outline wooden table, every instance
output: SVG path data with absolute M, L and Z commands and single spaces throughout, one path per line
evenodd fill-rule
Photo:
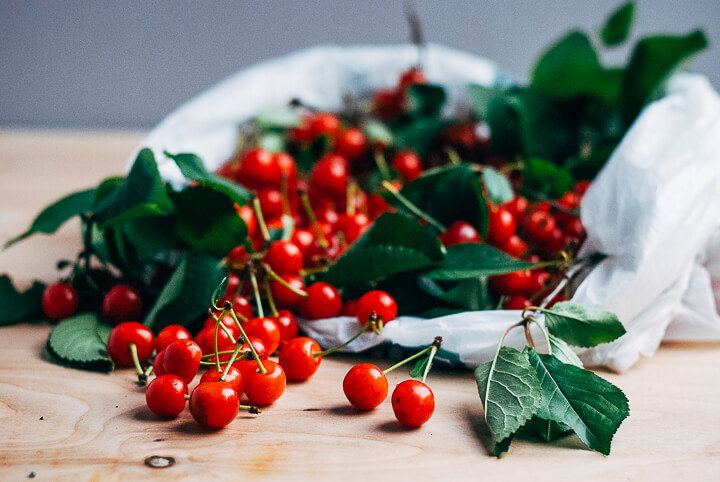
M 487 454 L 490 437 L 470 371 L 434 371 L 430 378 L 438 406 L 431 421 L 417 430 L 402 429 L 395 421 L 388 401 L 370 413 L 356 413 L 347 403 L 341 389 L 342 376 L 359 357 L 327 358 L 311 381 L 290 385 L 282 399 L 258 416 L 242 416 L 224 430 L 209 433 L 198 428 L 187 412 L 171 422 L 158 420 L 144 407 L 143 389 L 134 386 L 132 372 L 124 370 L 107 375 L 62 368 L 49 362 L 43 348 L 50 326 L 24 324 L 0 329 L 0 480 L 20 480 L 34 472 L 38 479 L 98 480 L 163 478 L 192 479 L 215 477 L 243 480 L 410 480 L 494 480 L 527 477 L 537 480 L 720 480 L 720 343 L 665 344 L 653 358 L 642 360 L 626 374 L 599 373 L 624 390 L 630 400 L 631 414 L 616 434 L 609 458 L 587 450 L 573 436 L 545 446 L 525 439 L 514 442 L 509 453 L 499 460 Z M 95 132 L 0 131 L 0 243 L 25 229 L 39 209 L 66 193 L 95 185 L 102 177 L 123 172 L 127 157 L 143 133 Z M 55 264 L 58 259 L 72 259 L 79 248 L 78 223 L 70 222 L 53 237 L 39 235 L 0 253 L 0 273 L 9 271 L 20 287 L 27 287 L 33 279 L 56 280 Z M 142 462 L 152 455 L 174 457 L 175 465 L 162 469 L 150 468 Z M 394 372 L 389 376 L 391 385 L 400 381 L 405 374 Z

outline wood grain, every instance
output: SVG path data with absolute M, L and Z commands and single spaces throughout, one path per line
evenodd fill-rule
M 471 372 L 434 370 L 429 380 L 438 404 L 434 416 L 424 427 L 412 430 L 401 428 L 394 420 L 389 400 L 372 412 L 360 413 L 351 408 L 342 394 L 341 379 L 358 357 L 327 358 L 311 381 L 289 385 L 283 398 L 258 416 L 242 416 L 218 433 L 200 430 L 187 412 L 173 420 L 159 420 L 145 408 L 143 390 L 134 385 L 132 373 L 126 369 L 107 375 L 68 369 L 49 363 L 44 351 L 48 325 L 19 325 L 0 329 L 0 480 L 20 480 L 35 472 L 39 480 L 209 479 L 262 480 L 433 480 L 494 480 L 531 477 L 535 480 L 718 480 L 720 476 L 720 343 L 667 344 L 652 358 L 642 360 L 626 374 L 598 373 L 624 390 L 630 400 L 631 414 L 614 438 L 612 455 L 608 457 L 586 450 L 574 436 L 544 446 L 526 438 L 513 443 L 510 453 L 499 460 L 488 455 L 489 436 Z M 0 132 L 0 242 L 25 229 L 37 211 L 56 198 L 72 190 L 91 186 L 107 175 L 122 172 L 127 157 L 141 137 L 141 133 Z M 9 272 L 23 286 L 35 278 L 53 280 L 56 259 L 73 257 L 78 250 L 77 225 L 68 224 L 54 237 L 38 236 L 0 253 L 0 272 Z M 148 468 L 142 461 L 153 455 L 174 457 L 176 464 L 164 469 Z M 405 371 L 390 373 L 391 386 L 403 379 Z

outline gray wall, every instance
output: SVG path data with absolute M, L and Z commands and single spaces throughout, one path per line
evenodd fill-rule
M 405 42 L 408 37 L 402 2 L 377 0 L 251 1 L 192 2 L 0 0 L 0 126 L 100 127 L 147 128 L 155 124 L 174 107 L 237 70 L 261 60 L 320 43 L 353 44 L 392 44 Z M 417 8 L 423 21 L 427 39 L 494 59 L 521 80 L 525 79 L 541 49 L 572 26 L 595 32 L 608 12 L 620 4 L 621 0 L 433 1 L 417 0 Z M 720 1 L 639 0 L 634 37 L 646 33 L 687 32 L 698 27 L 705 29 L 712 43 L 720 40 Z M 716 87 L 720 86 L 720 61 L 717 47 L 713 46 L 690 64 L 690 69 L 707 74 Z M 621 61 L 628 52 L 613 52 L 610 60 Z

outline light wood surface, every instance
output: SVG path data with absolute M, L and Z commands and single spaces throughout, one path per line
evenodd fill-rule
M 22 325 L 0 328 L 0 480 L 24 480 L 34 471 L 38 480 L 203 479 L 214 477 L 241 480 L 502 480 L 525 478 L 543 480 L 720 480 L 720 343 L 665 344 L 654 357 L 642 360 L 626 374 L 598 373 L 626 391 L 632 412 L 616 435 L 609 458 L 587 450 L 573 436 L 546 446 L 525 438 L 514 442 L 509 453 L 500 460 L 488 455 L 489 435 L 471 372 L 434 370 L 429 379 L 436 397 L 437 411 L 427 425 L 415 430 L 403 429 L 395 422 L 389 401 L 369 413 L 357 413 L 345 400 L 340 383 L 345 373 L 360 357 L 326 358 L 315 377 L 307 382 L 289 385 L 282 399 L 258 416 L 241 416 L 226 429 L 216 432 L 202 432 L 187 412 L 171 422 L 157 419 L 145 408 L 143 390 L 134 385 L 131 371 L 123 370 L 107 375 L 68 369 L 49 363 L 43 349 L 49 325 Z M 40 209 L 65 193 L 94 185 L 104 176 L 122 173 L 127 157 L 142 137 L 141 133 L 95 132 L 0 131 L 0 243 L 25 229 Z M 73 258 L 80 246 L 76 223 L 70 223 L 52 237 L 39 235 L 0 253 L 0 273 L 9 272 L 22 288 L 34 279 L 55 280 L 54 264 L 60 258 Z M 148 468 L 142 461 L 153 455 L 174 457 L 175 465 L 164 469 Z M 401 381 L 406 372 L 389 375 L 391 385 Z

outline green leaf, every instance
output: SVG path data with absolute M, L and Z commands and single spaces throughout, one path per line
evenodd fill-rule
M 4 249 L 36 233 L 52 234 L 62 225 L 72 217 L 90 212 L 92 210 L 95 197 L 95 189 L 88 189 L 88 190 L 76 192 L 62 198 L 41 211 L 27 231 L 5 243 Z
M 634 50 L 624 79 L 623 90 L 623 119 L 626 126 L 630 125 L 637 116 L 644 105 L 649 101 L 652 94 L 659 86 L 680 64 L 707 47 L 707 39 L 702 31 L 695 31 L 685 36 L 657 36 L 645 38 L 639 41 Z
M 258 147 L 260 147 L 271 152 L 280 152 L 286 150 L 287 145 L 285 136 L 279 132 L 272 131 L 268 131 L 263 133 L 260 137 L 258 141 Z
M 479 366 L 475 371 L 475 376 L 479 394 L 485 408 L 485 419 L 492 433 L 495 444 L 500 444 L 500 448 L 508 449 L 501 444 L 516 433 L 536 414 L 541 405 L 542 398 L 541 387 L 534 369 L 530 364 L 526 355 L 510 347 L 503 346 L 499 351 L 494 361 Z
M 469 84 L 467 87 L 470 100 L 475 111 L 482 119 L 487 119 L 490 109 L 491 103 L 504 95 L 506 88 L 489 87 L 477 84 Z
M 266 109 L 257 114 L 254 120 L 258 127 L 263 130 L 270 129 L 288 129 L 300 127 L 302 119 L 298 111 L 289 106 L 280 106 Z
M 439 288 L 440 292 L 428 293 L 452 306 L 454 308 L 460 308 L 465 311 L 473 311 L 494 309 L 497 304 L 497 300 L 492 296 L 487 277 L 480 277 L 463 280 L 455 284 L 452 288 L 445 291 Z M 432 283 L 435 281 L 423 276 L 418 280 Z
M 486 166 L 483 170 L 483 177 L 485 186 L 488 192 L 487 198 L 492 202 L 496 204 L 500 204 L 512 200 L 515 196 L 511 185 L 508 179 L 498 171 Z
M 138 155 L 128 175 L 122 185 L 111 193 L 100 202 L 95 211 L 95 218 L 102 228 L 108 227 L 132 220 L 149 216 L 166 215 L 172 213 L 172 203 L 166 191 L 165 184 L 160 177 L 153 153 L 148 149 L 142 149 Z
M 430 357 L 423 357 L 418 361 L 410 372 L 409 376 L 412 378 L 422 377 L 426 370 L 426 368 L 430 362 Z
M 536 417 L 530 422 L 529 426 L 530 430 L 546 442 L 550 442 L 567 435 L 573 432 L 571 428 L 564 424 Z
M 408 122 L 393 129 L 395 144 L 399 149 L 413 150 L 422 156 L 425 155 L 437 138 L 440 133 L 449 123 L 450 121 L 437 117 L 422 116 L 424 117 L 417 117 Z
M 45 319 L 41 304 L 42 296 L 46 286 L 42 283 L 35 281 L 32 286 L 23 292 L 17 291 L 8 275 L 2 275 L 0 278 L 0 326 L 7 325 L 33 319 Z
M 527 150 L 523 126 L 523 117 L 520 96 L 505 92 L 504 95 L 493 98 L 489 101 L 489 105 L 487 111 L 486 120 L 490 128 L 493 146 L 493 149 L 497 154 L 504 155 L 511 158 L 519 154 L 525 155 Z
M 227 255 L 233 248 L 243 243 L 247 235 L 247 228 L 244 222 L 235 209 L 232 199 L 223 193 L 206 186 L 193 186 L 173 195 L 173 199 L 177 215 L 175 226 L 178 237 L 192 249 L 202 250 L 220 257 Z
M 542 402 L 537 412 L 537 417 L 565 424 L 571 428 L 588 447 L 609 456 L 613 436 L 623 421 L 629 414 L 628 400 L 620 389 L 591 372 L 575 366 L 563 363 L 551 356 L 539 354 L 532 348 L 526 349 L 530 363 L 537 373 L 542 392 Z
M 165 151 L 165 155 L 173 160 L 177 165 L 186 179 L 193 181 L 203 186 L 207 186 L 226 195 L 236 203 L 240 205 L 246 204 L 249 200 L 251 196 L 250 192 L 238 184 L 228 180 L 208 171 L 200 158 L 194 154 L 179 154 L 173 155 Z
M 535 264 L 524 261 L 518 260 L 489 245 L 477 243 L 463 243 L 454 245 L 448 247 L 446 256 L 429 272 L 425 276 L 432 279 L 449 281 L 475 278 L 483 276 L 502 274 L 528 269 L 532 269 Z
M 441 86 L 428 84 L 412 84 L 407 92 L 407 109 L 410 114 L 416 116 L 437 116 L 440 112 L 446 100 L 446 95 L 445 91 Z
M 625 41 L 628 36 L 634 19 L 635 3 L 630 1 L 620 7 L 610 15 L 602 29 L 600 35 L 603 44 L 610 47 L 615 46 Z
M 603 343 L 611 342 L 627 332 L 617 316 L 600 308 L 569 302 L 560 302 L 543 311 L 545 318 L 545 325 L 550 333 L 571 345 L 583 347 L 591 347 Z
M 210 307 L 208 303 L 215 289 L 227 272 L 219 258 L 213 257 L 201 252 L 189 251 L 184 256 L 165 286 L 145 318 L 144 323 L 156 332 L 171 324 L 178 324 L 186 327 L 195 319 L 205 314 Z
M 477 175 L 465 163 L 461 165 L 438 169 L 427 172 L 403 187 L 400 193 L 421 210 L 428 214 L 447 227 L 456 221 L 462 220 L 471 223 L 482 236 L 487 232 L 488 210 Z M 397 200 L 390 198 L 391 203 L 401 212 L 408 212 Z
M 362 129 L 370 144 L 374 144 L 379 143 L 386 146 L 392 145 L 394 141 L 394 137 L 392 132 L 386 125 L 379 121 L 372 119 L 365 121 L 362 125 Z
M 436 237 L 428 233 L 427 229 L 419 224 L 416 219 L 401 214 L 386 212 L 377 218 L 366 232 L 357 239 L 346 252 L 350 251 L 355 247 L 360 248 L 371 246 L 395 246 L 409 248 L 423 254 L 433 260 L 441 258 L 444 254 L 444 249 Z
M 103 330 L 96 314 L 86 313 L 72 317 L 60 322 L 51 332 L 47 340 L 46 347 L 48 352 L 58 364 L 68 367 L 96 371 L 109 372 L 113 370 L 114 365 L 107 354 L 106 344 L 99 334 Z
M 402 272 L 424 268 L 431 265 L 431 260 L 423 253 L 413 249 L 400 246 L 378 245 L 371 245 L 347 251 L 335 261 L 323 278 L 325 282 L 337 285 L 350 285 L 382 280 Z
M 552 199 L 557 199 L 573 188 L 574 182 L 572 175 L 566 170 L 544 160 L 534 158 L 528 160 L 525 164 L 523 172 L 524 175 L 523 188 L 531 197 L 535 197 L 539 194 Z
M 123 239 L 123 243 L 125 250 L 129 249 L 128 243 L 130 244 L 138 260 L 143 261 L 150 261 L 156 258 L 158 253 L 164 251 L 181 248 L 183 246 L 180 238 L 176 235 L 175 228 L 175 219 L 171 216 L 155 216 L 148 218 L 142 218 L 127 222 L 116 228 Z
M 567 343 L 551 334 L 549 334 L 549 339 L 552 355 L 561 362 L 573 365 L 583 368 L 583 363 L 577 355 Z

